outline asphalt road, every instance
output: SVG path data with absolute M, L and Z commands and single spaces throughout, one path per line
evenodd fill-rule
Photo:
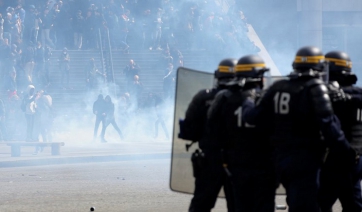
M 168 186 L 169 178 L 169 169 L 170 161 L 167 159 L 160 159 L 156 160 L 145 160 L 112 162 L 59 165 L 5 168 L 0 169 L 0 186 L 1 190 L 0 197 L 0 212 L 7 212 L 24 211 L 49 212 L 51 211 L 58 212 L 83 212 L 90 211 L 90 207 L 95 207 L 95 211 L 136 212 L 149 211 L 168 212 L 187 211 L 190 200 L 192 196 L 171 191 Z M 225 199 L 219 199 L 214 211 L 225 211 Z
M 0 168 L 0 212 L 27 212 L 31 211 L 38 212 L 88 212 L 92 206 L 96 211 L 109 212 L 150 212 L 170 212 L 187 211 L 188 206 L 192 196 L 171 191 L 168 184 L 169 180 L 169 167 L 170 163 L 169 159 L 157 159 L 153 160 L 145 160 L 76 164 L 22 167 L 6 168 Z M 225 199 L 218 199 L 215 207 L 213 211 L 218 211 L 222 212 L 226 211 Z M 277 204 L 285 204 L 284 197 L 277 197 Z M 342 211 L 337 203 L 334 208 L 336 212 Z

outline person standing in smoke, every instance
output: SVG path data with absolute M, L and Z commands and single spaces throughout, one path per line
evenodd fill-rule
M 44 69 L 44 65 L 45 59 L 44 57 L 45 51 L 41 44 L 41 42 L 38 42 L 37 45 L 34 50 L 34 58 L 35 64 L 33 73 L 33 80 L 36 84 L 37 85 L 42 85 L 39 87 L 42 87 L 43 89 L 44 83 L 41 77 Z
M 59 67 L 61 74 L 61 86 L 62 84 L 63 88 L 67 88 L 69 85 L 69 74 L 70 68 L 69 64 L 70 60 L 70 56 L 69 56 L 67 48 L 64 48 L 59 58 Z
M 52 116 L 51 112 L 52 106 L 52 98 L 49 94 L 42 90 L 42 91 L 39 92 L 39 97 L 37 101 L 36 100 L 37 106 L 37 113 L 39 113 L 38 118 L 39 116 L 39 133 L 42 137 L 42 141 L 44 142 L 48 142 L 52 140 L 51 130 L 52 124 Z
M 35 57 L 35 51 L 34 47 L 32 43 L 30 43 L 23 52 L 21 58 L 22 64 L 24 68 L 25 74 L 27 78 L 27 83 L 29 84 L 33 84 L 33 72 L 35 65 L 34 59 Z
M 42 72 L 42 77 L 44 81 L 45 87 L 48 87 L 50 84 L 49 71 L 50 73 L 50 66 L 51 62 L 50 59 L 52 55 L 52 52 L 50 47 L 46 47 L 45 49 L 44 56 L 45 61 L 44 65 L 43 74 Z
M 41 30 L 41 41 L 43 48 L 48 47 L 53 48 L 54 50 L 55 46 L 52 40 L 49 35 L 50 35 L 50 31 L 53 25 L 53 18 L 54 18 L 52 14 L 49 14 L 49 11 L 50 12 L 48 7 L 47 6 L 44 10 L 41 19 L 42 17 Z
M 97 79 L 96 75 L 98 70 L 97 69 L 94 59 L 95 58 L 91 58 L 87 65 L 85 66 L 86 80 L 86 85 L 89 91 L 90 90 L 94 90 L 92 89 L 96 88 L 97 83 Z
M 26 43 L 33 42 L 31 43 L 36 43 L 38 38 L 38 35 L 39 25 L 42 21 L 34 5 L 29 5 L 28 9 L 26 11 L 26 17 L 24 20 L 24 30 L 23 39 Z
M 101 141 L 102 143 L 106 143 L 107 142 L 104 138 L 106 129 L 110 123 L 118 133 L 120 137 L 120 139 L 123 139 L 123 137 L 122 133 L 117 124 L 115 120 L 114 112 L 115 110 L 114 104 L 112 101 L 110 96 L 108 94 L 105 98 L 105 120 L 106 124 L 102 126 Z
M 156 119 L 154 123 L 155 129 L 154 136 L 152 137 L 157 138 L 158 136 L 158 128 L 160 124 L 162 128 L 167 139 L 169 139 L 169 136 L 164 119 L 164 115 L 162 105 L 164 103 L 162 99 L 159 95 L 153 94 L 155 93 L 150 92 L 147 97 L 144 105 L 145 109 L 154 109 L 156 114 Z
M 131 108 L 129 109 L 133 110 L 133 111 L 138 109 L 139 107 L 139 103 L 142 96 L 143 86 L 144 85 L 140 82 L 139 77 L 140 76 L 136 75 L 135 74 L 133 82 L 130 86 L 129 90 L 130 98 Z
M 27 88 L 27 93 L 24 97 L 22 101 L 21 108 L 25 114 L 27 126 L 26 133 L 26 141 L 29 142 L 33 142 L 35 139 L 33 137 L 34 124 L 35 118 L 36 108 L 37 106 L 35 101 L 38 95 L 38 94 L 35 93 L 35 88 L 33 85 L 29 85 Z
M 42 142 L 51 142 L 52 140 L 52 135 L 51 131 L 53 123 L 53 118 L 51 109 L 52 107 L 52 97 L 44 91 L 42 90 L 38 93 L 38 97 L 36 100 L 37 109 L 36 112 L 36 127 L 35 125 L 36 131 L 35 129 L 36 140 L 39 140 L 39 136 L 43 137 L 42 138 Z M 39 154 L 38 153 L 43 151 L 43 147 L 37 146 L 36 145 L 35 152 L 34 151 L 33 155 Z
M 170 99 L 174 97 L 175 92 L 176 80 L 175 82 L 176 75 L 175 71 L 172 70 L 174 69 L 169 69 L 169 71 L 167 75 L 163 78 L 163 87 L 164 95 L 165 99 L 170 98 Z
M 164 119 L 164 114 L 162 112 L 161 105 L 155 105 L 155 109 L 157 117 L 157 118 L 155 122 L 155 133 L 154 138 L 157 138 L 158 136 L 158 127 L 161 123 L 161 126 L 164 132 L 167 139 L 169 139 L 169 136 Z
M 83 37 L 83 33 L 85 21 L 84 17 L 82 15 L 82 11 L 80 10 L 78 10 L 76 15 L 75 18 L 72 19 L 72 25 L 74 33 L 73 32 L 74 38 L 74 48 L 78 50 L 81 50 L 82 46 Z
M 100 94 L 99 93 L 98 98 L 93 104 L 93 112 L 96 116 L 96 119 L 94 129 L 93 141 L 95 141 L 97 137 L 98 133 L 98 129 L 101 122 L 102 122 L 102 128 L 104 128 L 105 124 L 105 103 L 104 98 L 102 94 Z
M 135 75 L 139 75 L 140 69 L 140 67 L 136 64 L 134 60 L 131 59 L 129 62 L 129 64 L 124 68 L 123 73 L 125 75 L 126 81 L 126 91 L 129 92 L 131 92 L 130 91 L 134 78 Z
M 105 80 L 104 80 L 106 76 L 98 70 L 97 66 L 96 66 L 94 58 L 91 58 L 89 62 L 86 66 L 85 68 L 86 78 L 86 84 L 89 91 L 96 89 L 100 83 L 104 83 Z

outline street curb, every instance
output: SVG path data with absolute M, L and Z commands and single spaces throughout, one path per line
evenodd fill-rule
M 82 156 L 66 157 L 52 158 L 46 157 L 48 158 L 26 159 L 21 159 L 14 161 L 6 161 L 0 162 L 0 168 L 19 167 L 33 166 L 56 165 L 64 164 L 87 163 L 107 162 L 120 161 L 142 160 L 159 159 L 171 159 L 171 153 L 153 153 L 151 154 L 139 154 L 125 155 L 127 154 L 121 155 L 113 155 L 91 156 Z

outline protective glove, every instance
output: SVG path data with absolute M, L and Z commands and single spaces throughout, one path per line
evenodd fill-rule
M 328 93 L 330 98 L 333 103 L 344 102 L 350 99 L 351 99 L 351 97 L 350 95 L 345 93 L 342 89 L 339 88 L 339 84 L 337 82 L 333 82 L 333 83 L 328 84 Z

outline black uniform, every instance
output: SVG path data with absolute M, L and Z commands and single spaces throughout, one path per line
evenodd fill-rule
M 333 205 L 338 198 L 344 211 L 362 211 L 361 181 L 362 175 L 362 158 L 360 157 L 356 162 L 356 164 L 347 163 L 341 159 L 339 155 L 332 152 L 330 152 L 322 169 L 320 183 L 321 181 L 320 196 L 320 204 L 322 212 L 327 212 L 331 211 Z M 362 106 L 362 89 L 354 86 L 346 86 L 342 88 L 344 92 L 352 97 L 351 100 L 334 102 L 333 106 L 335 113 L 340 120 L 342 129 L 351 146 L 355 149 L 360 156 L 362 153 L 362 112 L 361 114 Z
M 234 75 L 234 67 L 238 61 L 229 58 L 221 61 L 217 69 L 214 73 L 217 87 L 210 89 L 201 90 L 194 96 L 186 112 L 185 120 L 180 122 L 180 131 L 179 138 L 199 142 L 199 147 L 202 151 L 202 153 L 195 152 L 192 156 L 191 160 L 194 168 L 195 185 L 194 196 L 191 202 L 189 209 L 190 212 L 211 211 L 215 204 L 218 195 L 222 186 L 223 186 L 227 202 L 228 211 L 234 211 L 234 206 L 230 184 L 230 180 L 228 177 L 226 172 L 223 167 L 223 158 L 221 144 L 222 142 L 217 140 L 217 138 L 211 133 L 213 129 L 208 128 L 207 119 L 207 111 L 211 104 L 217 92 L 225 88 L 225 85 L 233 79 Z
M 328 95 L 327 88 L 322 81 L 312 76 L 306 75 L 279 81 L 272 85 L 255 108 L 253 101 L 245 101 L 243 105 L 243 119 L 250 124 L 256 124 L 266 122 L 272 127 L 271 138 L 271 142 L 275 148 L 275 163 L 278 182 L 282 183 L 286 190 L 288 206 L 290 212 L 301 211 L 319 212 L 319 206 L 317 202 L 317 194 L 319 186 L 318 181 L 318 174 L 324 157 L 326 145 L 333 151 L 338 151 L 338 154 L 346 160 L 352 161 L 354 156 L 354 151 L 351 149 L 340 128 L 339 122 L 333 112 L 332 106 Z
M 218 141 L 224 141 L 222 145 L 224 150 L 224 162 L 228 167 L 232 175 L 231 179 L 235 205 L 235 211 L 274 212 L 274 195 L 276 186 L 272 158 L 272 151 L 268 136 L 266 132 L 265 124 L 256 126 L 249 124 L 242 119 L 242 104 L 246 97 L 242 90 L 237 87 L 219 92 L 215 98 L 214 102 L 210 108 L 208 113 L 209 117 L 209 125 Z M 248 92 L 255 93 L 255 89 L 250 89 Z
M 230 182 L 222 166 L 222 158 L 220 145 L 215 138 L 212 138 L 209 131 L 206 126 L 207 116 L 207 111 L 210 105 L 219 89 L 206 89 L 198 92 L 192 100 L 186 112 L 185 120 L 180 124 L 180 138 L 199 142 L 199 146 L 205 156 L 203 164 L 195 178 L 195 187 L 194 196 L 189 207 L 189 211 L 210 211 L 214 206 L 221 188 L 223 185 L 227 201 L 227 206 L 229 211 L 233 211 L 233 205 L 232 198 L 229 196 L 230 192 Z

